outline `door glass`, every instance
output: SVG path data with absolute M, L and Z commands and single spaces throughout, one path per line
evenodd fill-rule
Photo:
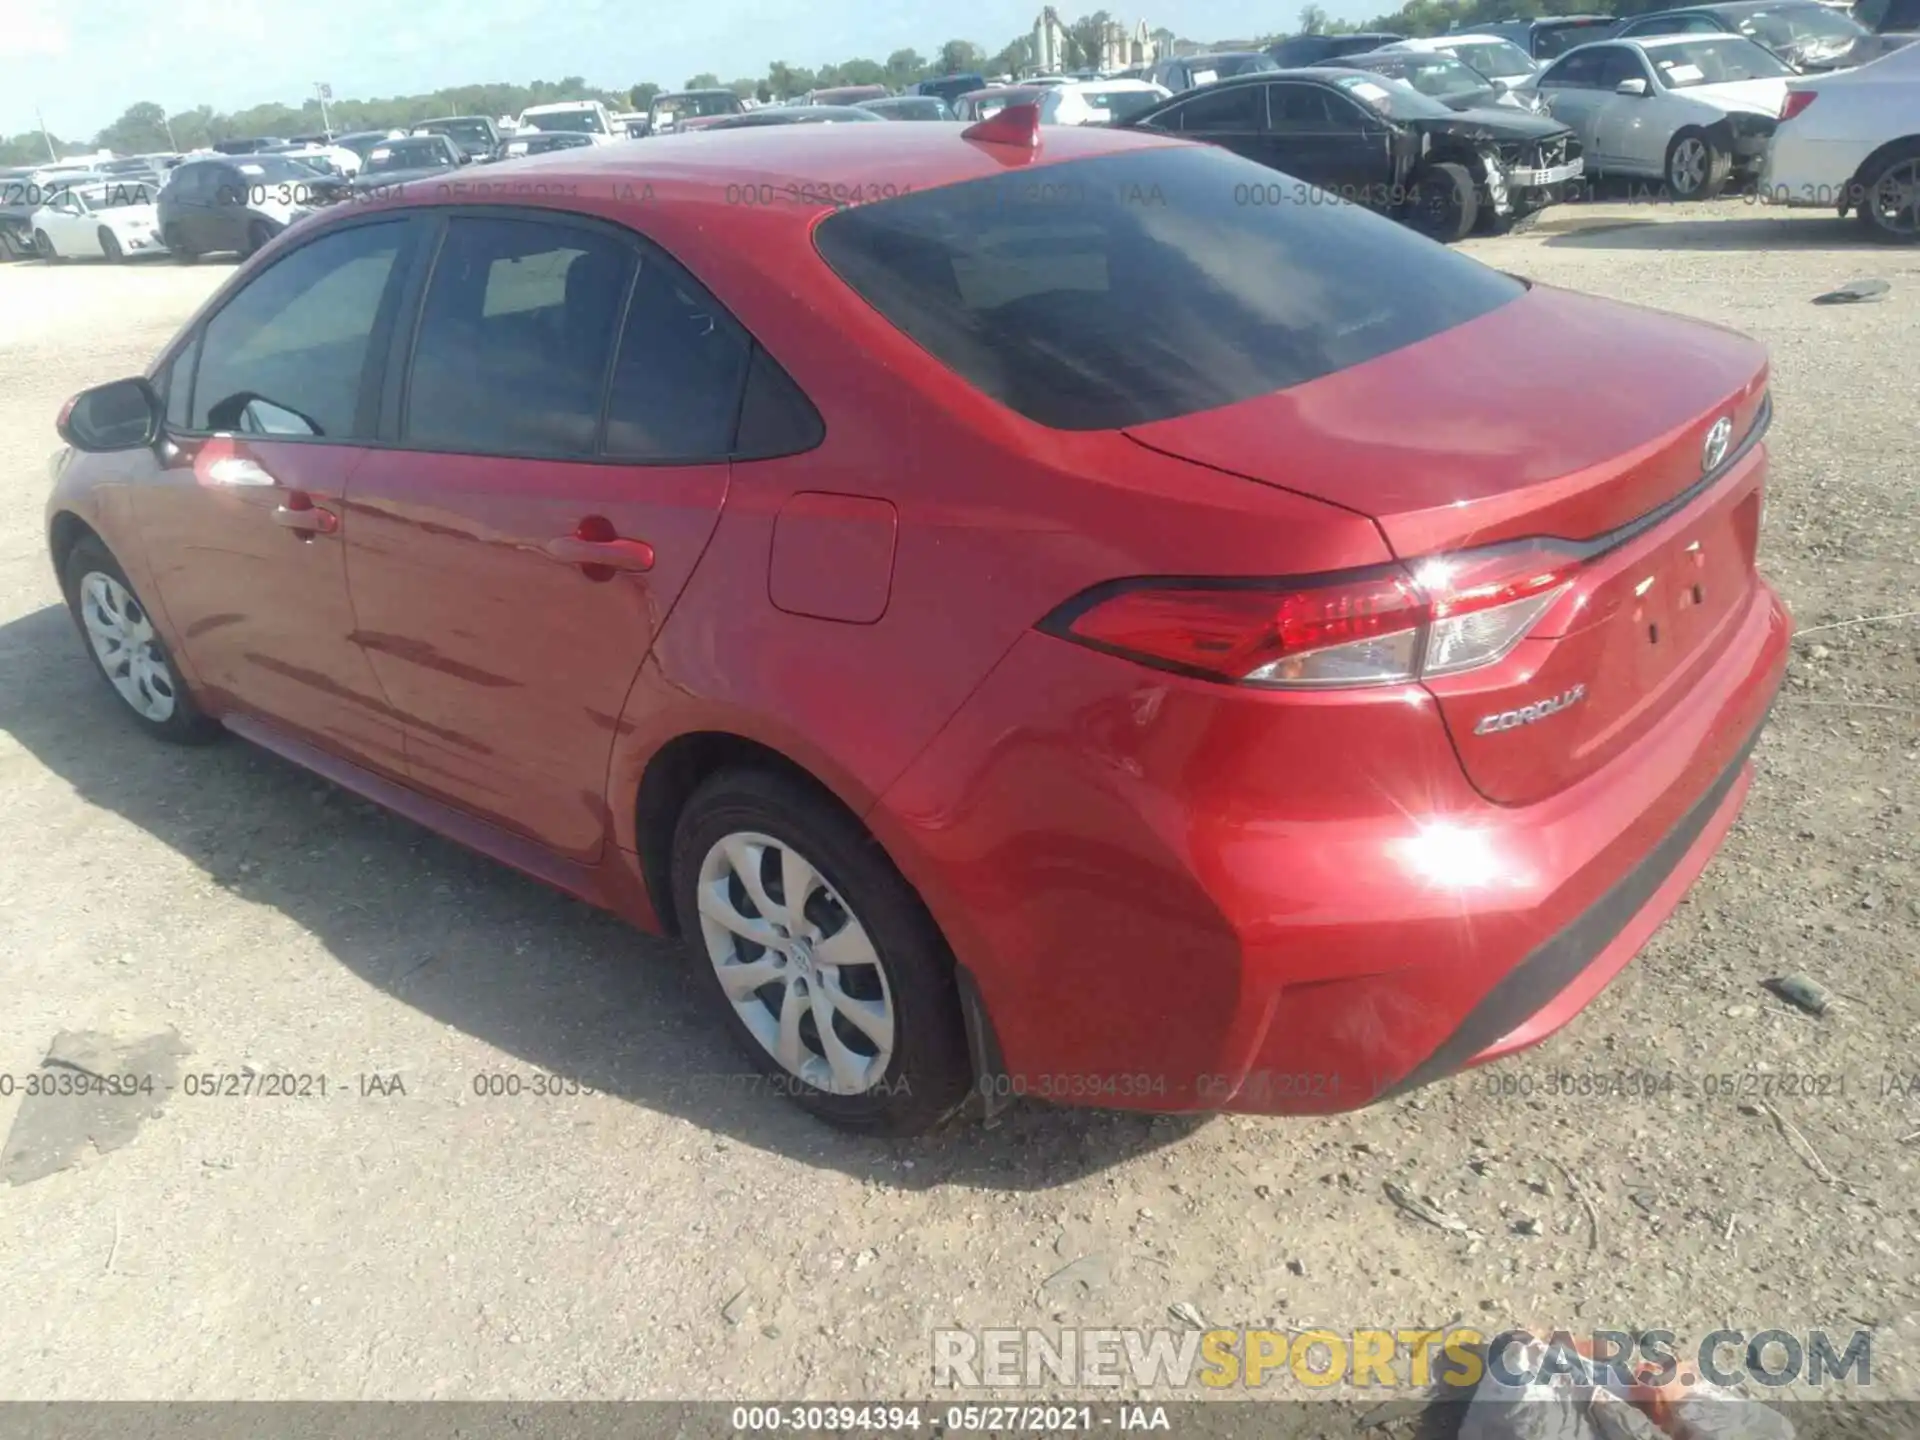
M 1295 134 L 1324 132 L 1333 121 L 1328 92 L 1316 86 L 1301 84 L 1269 86 L 1270 108 L 1273 129 Z
M 1181 108 L 1181 128 L 1187 132 L 1255 134 L 1262 130 L 1265 122 L 1264 107 L 1265 87 L 1257 85 L 1233 85 L 1211 94 L 1202 94 Z
M 593 228 L 533 220 L 477 218 L 451 221 L 426 296 L 410 376 L 404 439 L 411 445 L 439 450 L 551 457 L 585 456 L 593 453 L 614 333 L 634 260 L 631 247 Z
M 1644 69 L 1635 52 L 1619 47 L 1610 47 L 1601 54 L 1597 87 L 1606 90 L 1613 90 L 1623 79 L 1645 79 Z
M 379 314 L 409 225 L 403 220 L 354 227 L 322 237 L 277 261 L 232 298 L 206 326 L 192 402 L 193 429 L 321 437 L 332 440 L 368 438 L 371 427 L 358 423 L 362 380 Z
M 168 430 L 178 432 L 191 430 L 191 412 L 190 408 L 191 386 L 202 336 L 196 335 L 176 356 L 167 368 L 157 387 L 165 402 L 165 425 Z
M 606 454 L 657 461 L 721 459 L 730 452 L 751 343 L 719 305 L 692 280 L 661 259 L 648 257 L 642 264 L 628 312 L 608 408 Z
M 1551 67 L 1538 82 L 1540 87 L 1592 88 L 1598 87 L 1603 55 L 1597 51 L 1569 56 Z

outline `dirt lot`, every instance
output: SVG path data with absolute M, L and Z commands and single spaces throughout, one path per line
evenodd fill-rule
M 1 1387 L 14 1398 L 904 1396 L 928 1391 L 934 1326 L 1164 1325 L 1178 1303 L 1222 1325 L 1504 1325 L 1873 1330 L 1873 1388 L 1920 1398 L 1920 1097 L 1893 1088 L 1919 1071 L 1920 620 L 1864 619 L 1920 610 L 1920 252 L 1870 248 L 1828 217 L 1775 218 L 1734 199 L 1709 207 L 1590 206 L 1531 235 L 1470 243 L 1480 258 L 1531 277 L 1731 324 L 1765 339 L 1777 364 L 1772 490 L 1762 556 L 1804 628 L 1743 820 L 1680 912 L 1589 1012 L 1536 1053 L 1359 1115 L 1316 1121 L 1177 1121 L 1023 1108 L 1001 1125 L 903 1145 L 844 1140 L 768 1098 L 687 1081 L 738 1069 L 691 973 L 665 948 L 236 742 L 187 753 L 142 742 L 87 667 L 44 558 L 41 518 L 54 412 L 68 392 L 140 368 L 227 268 L 0 265 L 0 957 L 0 1072 L 25 1076 L 60 1031 L 179 1032 L 190 1070 L 327 1073 L 328 1098 L 170 1097 L 125 1146 L 0 1194 L 0 1288 L 9 1298 Z M 1675 1087 L 1638 1099 L 1546 1093 L 1556 1072 L 1671 1074 Z M 481 1098 L 474 1077 L 540 1072 L 590 1083 L 592 1096 Z M 1751 1114 L 1706 1076 L 1828 1076 Z M 1789 1009 L 1759 983 L 1798 970 L 1839 996 L 1824 1020 Z M 1407 1219 L 1383 1194 L 1391 1179 L 1466 1220 L 1479 1240 Z M 1882 301 L 1822 308 L 1812 297 L 1866 275 L 1892 282 Z M 361 1094 L 357 1075 L 399 1075 L 405 1093 Z

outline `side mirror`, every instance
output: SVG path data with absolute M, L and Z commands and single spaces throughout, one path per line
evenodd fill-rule
M 458 151 L 458 164 L 463 165 L 470 164 L 473 160 L 473 154 L 464 150 Z
M 1649 93 L 1648 82 L 1643 78 L 1630 78 L 1619 81 L 1615 88 L 1617 94 L 1644 97 Z
M 163 407 L 150 382 L 142 376 L 117 381 L 82 391 L 66 403 L 55 425 L 61 438 L 76 450 L 96 453 L 135 450 L 152 445 L 160 433 Z

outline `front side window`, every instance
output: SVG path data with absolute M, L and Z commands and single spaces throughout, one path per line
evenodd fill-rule
M 374 337 L 410 225 L 406 220 L 356 226 L 321 237 L 278 260 L 238 292 L 206 325 L 193 389 L 192 428 L 198 431 L 229 431 L 342 440 L 370 437 L 371 419 L 360 402 Z
M 594 228 L 522 219 L 457 218 L 450 221 L 425 297 L 411 366 L 403 434 L 407 444 L 440 450 L 565 458 L 593 453 L 611 350 L 633 260 L 628 246 Z
M 1233 85 L 1195 98 L 1179 108 L 1179 128 L 1186 133 L 1235 134 L 1258 134 L 1265 126 L 1265 88 L 1256 84 Z
M 1274 172 L 1213 146 L 1153 149 L 1066 162 L 1049 171 L 1082 200 L 1039 207 L 1023 201 L 1024 177 L 1016 171 L 840 211 L 818 225 L 815 243 L 839 277 L 915 342 L 972 386 L 1034 422 L 1067 430 L 1118 428 L 1198 412 L 1290 387 L 1365 362 L 1476 318 L 1524 294 L 1522 283 L 1358 207 L 1285 200 L 1269 205 L 1235 203 L 1251 190 L 1269 191 Z
M 1541 88 L 1559 87 L 1581 89 L 1599 89 L 1603 70 L 1604 52 L 1597 50 L 1585 50 L 1576 54 L 1571 54 L 1549 68 L 1542 76 L 1538 83 Z
M 1613 90 L 1623 81 L 1631 79 L 1647 79 L 1645 67 L 1636 51 L 1618 46 L 1605 47 L 1601 53 L 1597 87 L 1606 90 Z M 1664 48 L 1661 53 L 1667 53 Z

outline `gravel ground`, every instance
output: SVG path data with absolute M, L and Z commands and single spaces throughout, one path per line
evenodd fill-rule
M 168 1097 L 124 1146 L 0 1193 L 0 1291 L 10 1297 L 0 1384 L 8 1398 L 359 1398 L 894 1397 L 928 1392 L 935 1326 L 1166 1325 L 1176 1304 L 1223 1325 L 1442 1325 L 1873 1330 L 1873 1388 L 1920 1398 L 1920 1097 L 1895 1088 L 1920 1070 L 1920 885 L 1915 884 L 1920 621 L 1869 618 L 1919 610 L 1920 252 L 1872 248 L 1825 216 L 1777 218 L 1733 200 L 1708 207 L 1592 205 L 1527 235 L 1469 243 L 1471 253 L 1516 273 L 1737 326 L 1772 346 L 1777 412 L 1763 558 L 1804 628 L 1744 817 L 1679 913 L 1586 1014 L 1537 1052 L 1361 1114 L 1322 1120 L 1167 1120 L 1025 1108 L 1000 1125 L 904 1144 L 841 1139 L 769 1098 L 688 1080 L 738 1069 L 690 971 L 658 943 L 371 808 L 240 742 L 187 753 L 145 743 L 120 721 L 60 608 L 39 532 L 54 412 L 70 391 L 140 368 L 228 267 L 0 265 L 0 843 L 6 880 L 0 899 L 0 1073 L 25 1076 L 60 1031 L 179 1032 L 190 1071 L 280 1070 L 330 1076 L 326 1098 Z M 1630 1098 L 1546 1094 L 1550 1074 L 1670 1073 L 1675 1088 Z M 1709 1089 L 1721 1075 L 1831 1076 L 1754 1114 Z M 586 1083 L 594 1094 L 482 1098 L 475 1077 L 541 1073 Z M 1798 970 L 1836 993 L 1823 1020 L 1782 1005 L 1759 982 Z M 1406 1218 L 1384 1197 L 1390 1179 L 1466 1220 L 1479 1241 Z M 1880 302 L 1822 308 L 1812 297 L 1862 275 L 1892 281 Z

